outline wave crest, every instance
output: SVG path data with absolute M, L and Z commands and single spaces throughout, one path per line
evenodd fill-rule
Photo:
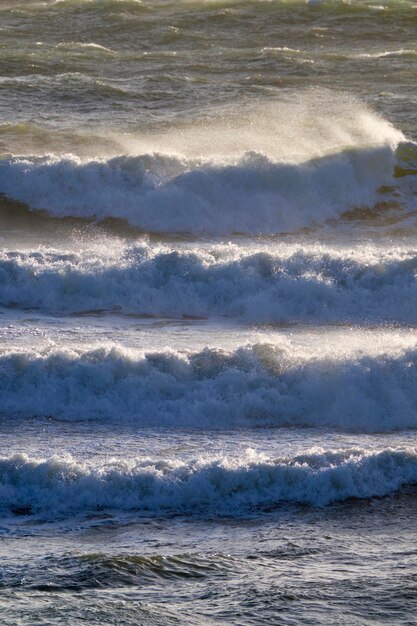
M 414 449 L 388 449 L 376 452 L 354 449 L 350 450 L 307 454 L 290 459 L 275 459 L 249 452 L 238 459 L 223 457 L 209 461 L 203 458 L 190 462 L 144 459 L 118 461 L 114 460 L 103 466 L 94 466 L 76 461 L 70 458 L 42 460 L 32 459 L 23 454 L 0 459 L 0 479 L 1 509 L 25 513 L 40 513 L 49 518 L 66 517 L 77 512 L 87 513 L 97 510 L 110 509 L 156 514 L 213 514 L 244 515 L 256 509 L 274 506 L 284 502 L 304 503 L 321 506 L 351 498 L 366 498 L 391 494 L 403 486 L 417 482 L 417 455 Z
M 300 249 L 290 245 L 271 251 L 243 251 L 235 246 L 219 245 L 209 248 L 173 250 L 171 246 L 149 245 L 126 245 L 119 242 L 89 242 L 85 249 L 20 251 L 11 250 L 0 253 L 0 306 L 35 309 L 54 314 L 70 314 L 97 310 L 139 315 L 180 317 L 184 316 L 205 317 L 220 315 L 258 323 L 292 322 L 382 323 L 387 322 L 415 323 L 416 316 L 414 304 L 417 292 L 417 259 L 413 250 L 393 249 L 384 253 L 374 248 L 355 250 L 338 250 L 315 247 Z
M 315 225 L 336 217 L 355 207 L 372 206 L 378 197 L 378 187 L 392 181 L 395 163 L 395 150 L 390 144 L 371 148 L 351 149 L 300 164 L 280 164 L 259 153 L 247 153 L 235 163 L 221 165 L 210 161 L 152 154 L 115 157 L 106 161 L 101 160 L 83 161 L 75 157 L 14 157 L 0 160 L 0 192 L 11 199 L 26 203 L 31 209 L 44 209 L 54 216 L 71 216 L 101 220 L 108 218 L 123 219 L 136 228 L 150 232 L 225 234 L 237 233 L 256 234 L 273 234 Z
M 3 353 L 0 359 L 1 411 L 6 419 L 29 416 L 51 417 L 62 420 L 98 420 L 134 423 L 139 426 L 159 426 L 209 428 L 252 426 L 293 427 L 327 427 L 360 432 L 378 432 L 417 427 L 417 350 L 404 350 L 398 354 L 382 354 L 378 356 L 353 356 L 345 358 L 303 358 L 294 356 L 287 350 L 272 344 L 254 344 L 229 352 L 215 348 L 189 353 L 168 350 L 145 354 L 113 345 L 105 345 L 87 351 L 51 348 L 29 351 L 23 350 Z

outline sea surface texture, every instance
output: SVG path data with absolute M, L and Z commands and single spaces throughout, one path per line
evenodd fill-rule
M 417 3 L 411 0 L 3 0 L 0 7 L 0 624 L 6 626 L 111 626 L 417 625 L 417 89 Z

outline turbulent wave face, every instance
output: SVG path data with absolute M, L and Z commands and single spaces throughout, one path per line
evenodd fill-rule
M 35 208 L 48 210 L 53 216 L 72 216 L 98 219 L 119 218 L 142 230 L 150 232 L 201 233 L 216 234 L 247 233 L 259 234 L 284 232 L 316 224 L 337 216 L 351 208 L 373 205 L 377 197 L 376 191 L 381 184 L 390 182 L 394 166 L 394 152 L 388 147 L 371 150 L 352 151 L 300 165 L 275 164 L 260 154 L 247 154 L 235 165 L 220 166 L 159 155 L 148 155 L 137 157 L 117 157 L 104 162 L 92 161 L 85 163 L 75 159 L 36 158 L 28 159 L 14 158 L 0 163 L 0 188 L 5 195 Z
M 367 323 L 400 322 L 414 324 L 416 320 L 415 301 L 417 294 L 416 270 L 417 259 L 413 250 L 398 248 L 383 252 L 374 247 L 348 250 L 317 247 L 301 249 L 283 245 L 270 251 L 245 251 L 232 245 L 172 250 L 171 246 L 133 245 L 105 241 L 74 251 L 47 250 L 40 248 L 35 252 L 8 250 L 0 254 L 0 306 L 35 309 L 54 314 L 67 314 L 92 311 L 118 311 L 126 314 L 206 317 L 216 315 L 238 318 L 254 322 L 352 322 Z
M 351 99 L 336 97 L 337 114 L 330 115 L 329 94 L 322 96 L 307 94 L 293 111 L 289 103 L 276 107 L 260 107 L 258 113 L 250 108 L 239 117 L 225 114 L 216 121 L 176 130 L 150 138 L 125 138 L 127 154 L 106 159 L 82 159 L 72 156 L 11 157 L 0 160 L 0 192 L 11 199 L 26 203 L 31 209 L 44 209 L 54 216 L 72 216 L 101 220 L 108 218 L 121 219 L 142 230 L 152 232 L 207 234 L 274 234 L 319 224 L 354 208 L 375 205 L 381 185 L 392 182 L 396 161 L 396 146 L 404 137 L 389 124 Z
M 243 515 L 258 508 L 275 506 L 283 502 L 307 503 L 313 505 L 324 505 L 349 498 L 364 498 L 386 495 L 417 481 L 417 455 L 414 449 L 387 449 L 380 452 L 369 452 L 359 449 L 343 451 L 307 453 L 301 456 L 285 459 L 273 459 L 250 451 L 238 459 L 219 458 L 214 460 L 199 459 L 190 462 L 144 459 L 139 458 L 131 461 L 114 461 L 102 466 L 79 463 L 70 458 L 42 460 L 30 459 L 25 454 L 0 459 L 0 500 L 2 509 L 21 514 L 40 513 L 48 518 L 65 517 L 78 512 L 86 513 L 106 509 L 158 514 L 223 514 Z
M 141 426 L 165 426 L 207 428 L 246 426 L 303 427 L 324 425 L 349 431 L 375 432 L 417 427 L 417 354 L 415 350 L 404 351 L 397 355 L 360 356 L 343 359 L 332 358 L 307 360 L 293 357 L 285 350 L 268 344 L 241 347 L 231 353 L 215 348 L 193 353 L 166 351 L 144 354 L 114 346 L 97 348 L 87 351 L 50 348 L 39 351 L 17 351 L 4 353 L 0 358 L 1 411 L 5 417 L 45 416 L 63 420 L 103 420 L 117 423 L 128 422 Z

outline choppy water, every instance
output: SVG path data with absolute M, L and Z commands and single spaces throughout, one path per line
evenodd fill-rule
M 0 622 L 5 625 L 150 624 L 414 624 L 417 607 L 416 549 L 417 419 L 417 125 L 415 81 L 417 54 L 417 6 L 413 1 L 195 0 L 12 0 L 0 2 L 0 517 Z

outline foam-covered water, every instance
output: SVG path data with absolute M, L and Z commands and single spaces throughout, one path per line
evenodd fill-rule
M 389 248 L 367 244 L 363 248 L 289 244 L 242 246 L 234 244 L 217 244 L 212 246 L 129 244 L 119 241 L 114 243 L 106 241 L 95 245 L 68 246 L 64 249 L 39 246 L 36 250 L 6 249 L 0 254 L 0 305 L 9 308 L 33 309 L 56 315 L 105 311 L 141 316 L 164 316 L 182 318 L 219 316 L 263 324 L 289 322 L 346 324 L 354 322 L 362 325 L 394 323 L 415 324 L 416 314 L 414 303 L 417 286 L 415 273 L 417 261 L 414 248 L 401 244 Z
M 10 0 L 0 3 L 0 521 L 0 621 L 6 625 L 126 624 L 413 624 L 416 611 L 416 568 L 417 398 L 416 296 L 417 238 L 416 8 L 414 1 L 196 0 Z
M 87 350 L 45 348 L 39 351 L 6 352 L 0 358 L 0 372 L 3 392 L 2 411 L 5 416 L 43 417 L 50 416 L 57 420 L 101 420 L 133 423 L 138 426 L 165 426 L 211 428 L 267 425 L 277 427 L 324 426 L 356 431 L 379 432 L 416 427 L 416 350 L 412 349 L 391 355 L 368 356 L 355 354 L 347 358 L 295 358 L 286 350 L 271 344 L 257 344 L 229 352 L 213 348 L 190 354 L 169 351 L 141 354 L 116 346 L 105 346 Z
M 23 202 L 33 208 L 48 210 L 53 216 L 72 216 L 98 219 L 115 218 L 122 219 L 143 231 L 225 235 L 234 233 L 255 234 L 274 234 L 314 225 L 339 216 L 350 209 L 358 207 L 372 207 L 378 199 L 377 190 L 383 184 L 391 184 L 394 167 L 393 150 L 388 147 L 378 149 L 346 152 L 320 160 L 298 165 L 276 164 L 256 153 L 247 154 L 235 165 L 214 165 L 155 155 L 146 155 L 142 157 L 116 157 L 104 162 L 81 162 L 72 158 L 56 159 L 50 157 L 34 159 L 13 158 L 0 163 L 0 186 L 7 197 Z
M 225 113 L 213 122 L 173 130 L 158 137 L 126 137 L 125 147 L 130 153 L 104 160 L 93 160 L 69 155 L 27 156 L 4 158 L 0 163 L 0 187 L 5 197 L 23 202 L 31 209 L 44 209 L 54 216 L 71 216 L 101 220 L 108 218 L 123 219 L 136 228 L 149 232 L 207 234 L 274 234 L 319 224 L 355 208 L 371 207 L 387 198 L 378 190 L 393 183 L 397 164 L 396 149 L 399 144 L 400 160 L 406 148 L 415 161 L 416 151 L 412 144 L 402 144 L 402 133 L 355 101 L 341 96 L 336 97 L 337 114 L 329 113 L 331 95 L 324 91 L 320 96 L 307 91 L 294 111 L 288 103 L 230 114 Z M 149 150 L 143 154 L 134 154 L 145 147 Z
M 25 515 L 39 513 L 43 516 L 66 517 L 80 511 L 85 515 L 104 508 L 155 514 L 232 515 L 238 516 L 260 508 L 278 506 L 283 502 L 296 502 L 322 506 L 340 500 L 388 495 L 404 485 L 417 483 L 417 455 L 414 449 L 397 450 L 391 449 L 371 453 L 356 449 L 326 453 L 308 453 L 288 459 L 275 459 L 249 452 L 235 459 L 229 457 L 213 459 L 200 458 L 187 463 L 145 458 L 109 461 L 105 466 L 90 466 L 89 462 L 81 464 L 70 458 L 33 459 L 20 455 L 0 459 L 2 508 Z

